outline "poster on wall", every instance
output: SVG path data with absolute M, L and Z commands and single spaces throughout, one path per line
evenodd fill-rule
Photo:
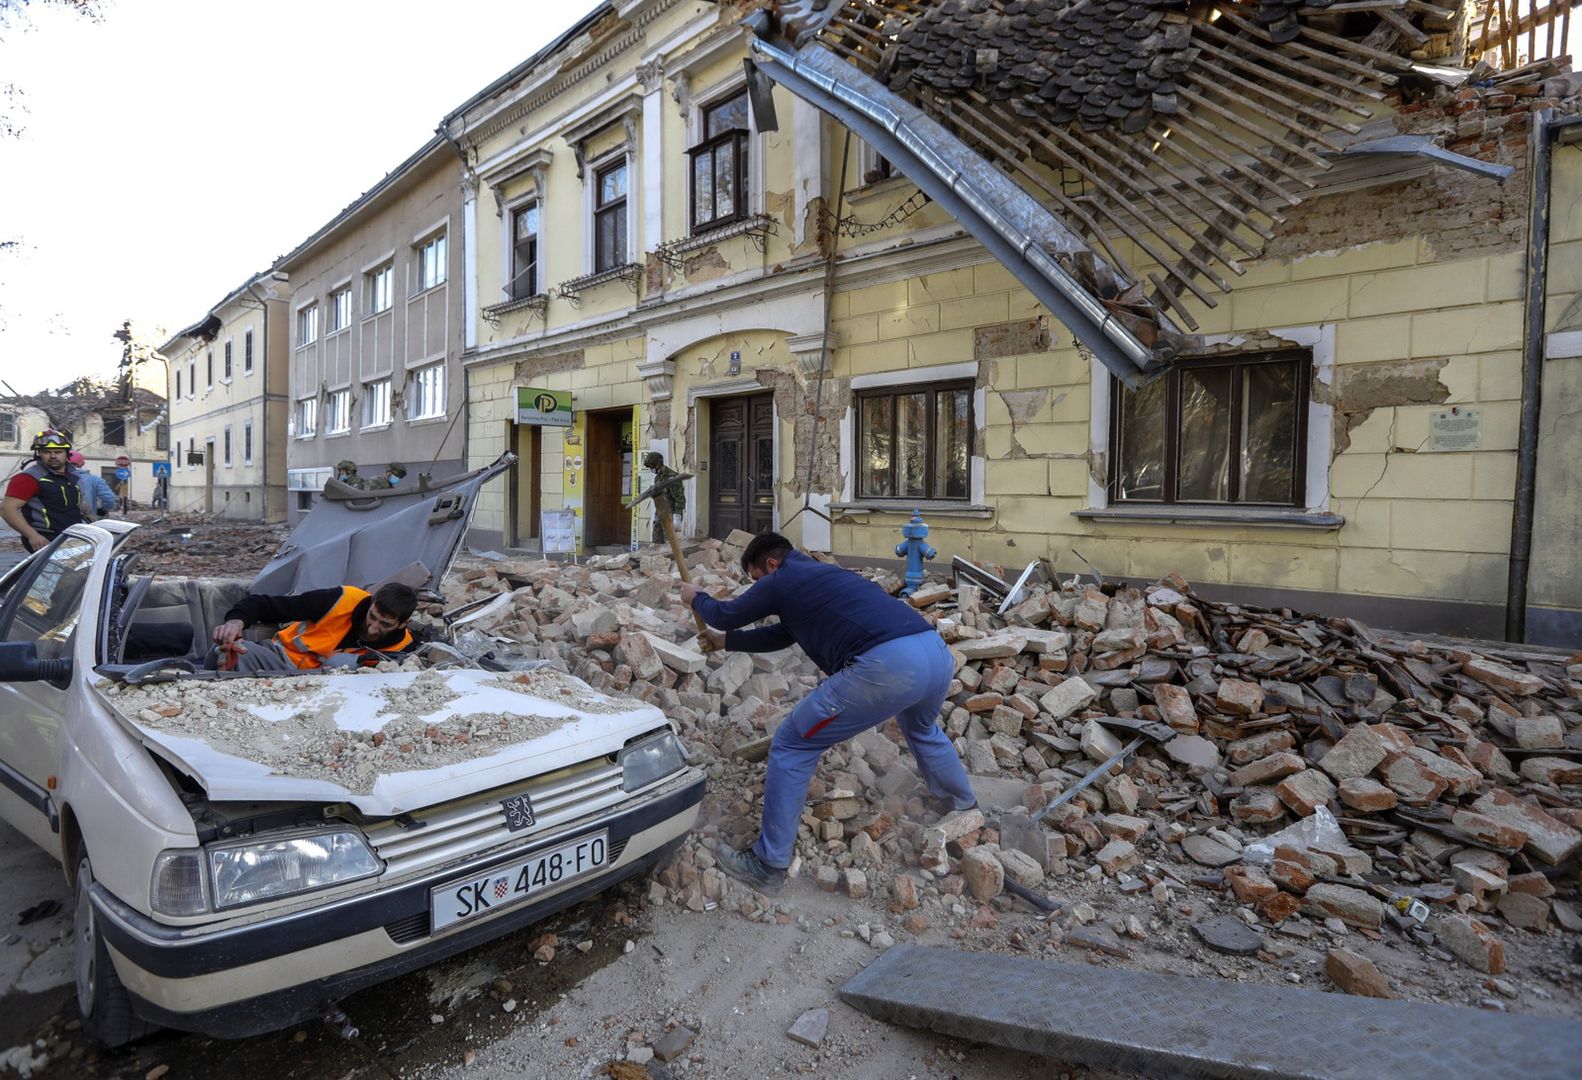
M 541 510 L 541 528 L 542 548 L 543 554 L 576 554 L 576 514 L 572 509 Z
M 554 391 L 540 388 L 518 387 L 516 391 L 516 423 L 520 425 L 537 426 L 571 427 L 573 422 L 572 405 L 572 393 L 568 391 Z
M 573 550 L 580 554 L 582 550 L 582 515 L 584 506 L 585 464 L 585 413 L 576 413 L 572 419 L 572 426 L 564 431 L 562 444 L 563 448 L 562 468 L 563 484 L 562 506 L 575 512 L 574 528 L 577 534 L 576 544 Z

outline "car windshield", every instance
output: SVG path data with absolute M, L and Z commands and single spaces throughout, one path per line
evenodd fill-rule
M 66 655 L 80 617 L 83 594 L 93 562 L 95 546 L 91 540 L 67 537 L 48 557 L 30 582 L 15 608 L 14 616 L 4 632 L 7 642 L 36 641 L 39 655 L 46 658 Z

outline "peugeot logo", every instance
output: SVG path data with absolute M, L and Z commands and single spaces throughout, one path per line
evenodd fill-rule
M 501 800 L 509 831 L 514 832 L 533 826 L 536 820 L 529 796 L 524 793 Z

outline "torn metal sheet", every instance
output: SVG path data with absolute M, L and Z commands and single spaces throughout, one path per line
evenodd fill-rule
M 1423 158 L 1476 175 L 1504 181 L 1514 174 L 1514 167 L 1486 162 L 1445 149 L 1425 135 L 1397 135 L 1348 145 L 1342 153 L 1346 156 L 1364 156 L 1373 155 Z
M 1573 1075 L 1582 1055 L 1582 1022 L 1211 979 L 1041 961 L 1025 958 L 898 943 L 840 988 L 842 1001 L 877 1019 L 1082 1064 L 1150 1077 L 1290 1078 L 1304 1080 L 1357 1080 L 1385 1076 L 1403 1078 L 1478 1077 L 1482 1080 L 1520 1080 Z
M 842 123 L 888 159 L 973 234 L 1022 284 L 1081 340 L 1106 367 L 1129 386 L 1140 386 L 1164 361 L 1132 333 L 1062 265 L 1061 258 L 1090 253 L 1085 243 L 1057 218 L 930 117 L 829 52 L 815 47 L 794 55 L 758 38 L 750 42 L 755 60 L 771 78 Z

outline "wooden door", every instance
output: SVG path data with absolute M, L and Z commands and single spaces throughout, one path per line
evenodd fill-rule
M 709 535 L 723 539 L 735 528 L 756 534 L 773 528 L 774 484 L 774 432 L 772 394 L 714 399 L 711 405 L 709 468 L 710 472 Z
M 626 545 L 629 539 L 629 516 L 622 506 L 623 449 L 622 442 L 622 423 L 630 419 L 630 409 L 588 413 L 585 457 L 584 550 L 590 552 L 599 546 Z

